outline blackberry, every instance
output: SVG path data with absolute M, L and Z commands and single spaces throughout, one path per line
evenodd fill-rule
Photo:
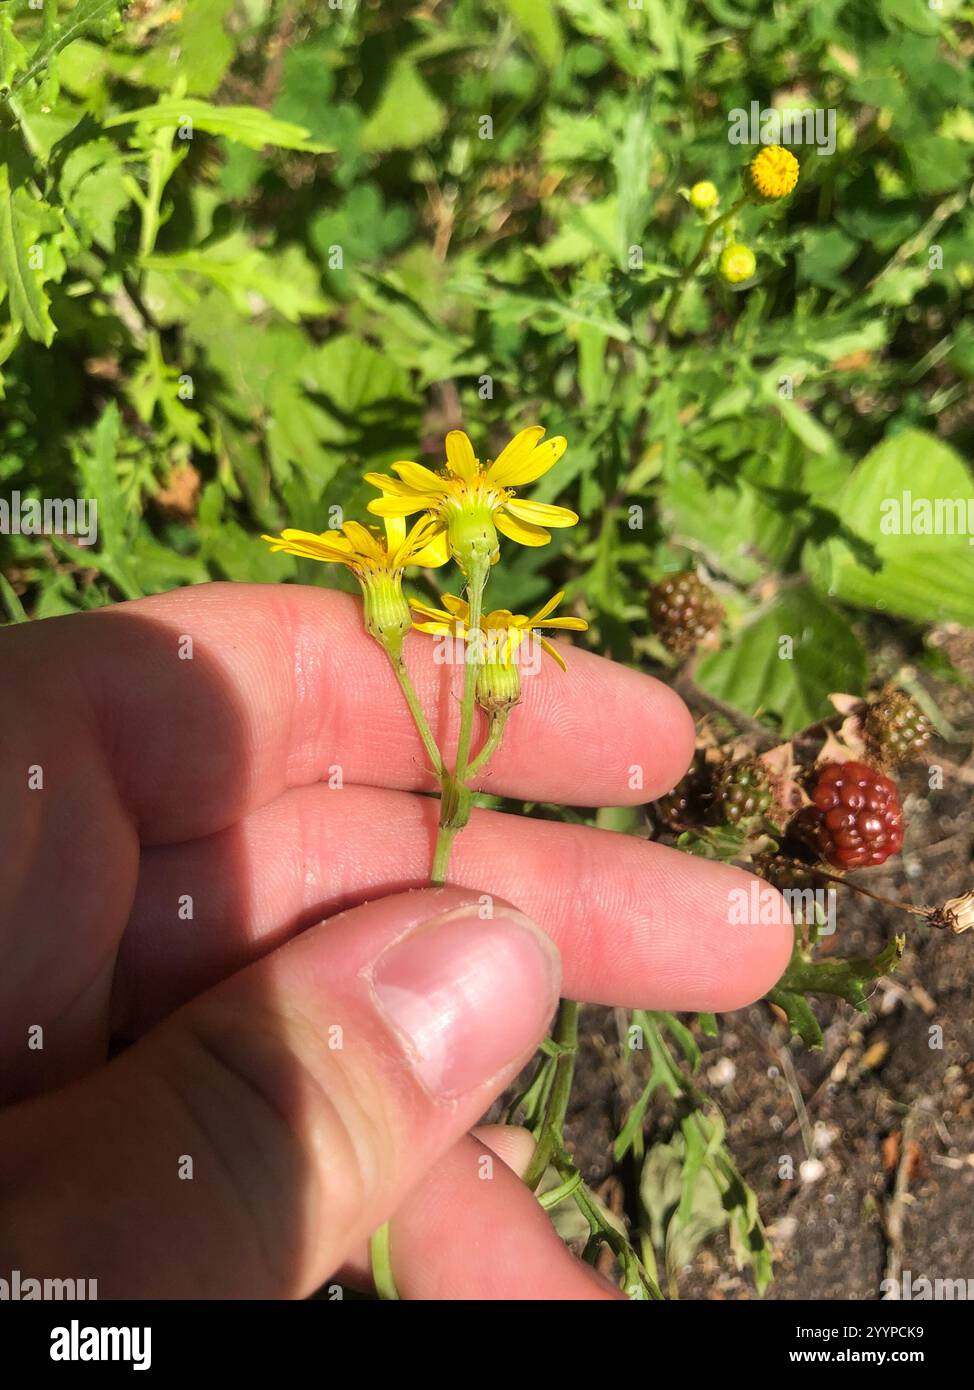
M 649 611 L 658 636 L 668 651 L 677 656 L 685 657 L 702 641 L 718 628 L 724 616 L 724 609 L 710 588 L 691 569 L 664 577 L 649 592 Z
M 903 847 L 904 821 L 896 784 L 874 768 L 857 761 L 827 763 L 821 768 L 811 793 L 812 805 L 798 814 L 798 827 L 826 862 L 842 870 L 883 863 Z
M 787 889 L 797 889 L 802 890 L 818 886 L 822 881 L 811 866 L 791 857 L 787 854 L 768 851 L 754 858 L 752 866 L 755 873 L 780 891 Z
M 764 766 L 756 758 L 737 762 L 729 762 L 724 765 L 718 777 L 714 800 L 716 814 L 720 820 L 734 825 L 767 814 L 773 805 L 774 791 L 771 780 Z
M 710 779 L 703 759 L 698 753 L 685 775 L 672 791 L 657 799 L 653 805 L 654 814 L 661 824 L 674 831 L 682 831 L 703 823 L 710 797 Z
M 887 685 L 868 706 L 863 723 L 863 727 L 868 755 L 882 768 L 891 768 L 920 756 L 929 743 L 933 733 L 931 723 L 911 698 L 904 692 L 891 685 Z

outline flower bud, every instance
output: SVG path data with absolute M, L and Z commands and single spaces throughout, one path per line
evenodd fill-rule
M 734 242 L 725 247 L 720 257 L 718 268 L 721 278 L 730 284 L 739 284 L 752 278 L 756 270 L 756 259 L 752 250 L 744 244 Z
M 719 193 L 715 185 L 709 181 L 699 181 L 692 186 L 689 193 L 689 200 L 692 206 L 699 212 L 706 212 L 715 207 L 719 200 Z

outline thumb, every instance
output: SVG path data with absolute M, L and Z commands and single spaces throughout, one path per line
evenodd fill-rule
M 560 968 L 555 947 L 529 919 L 500 902 L 485 916 L 484 900 L 462 889 L 432 889 L 381 899 L 322 923 L 183 1008 L 96 1075 L 63 1091 L 14 1107 L 0 1116 L 0 1267 L 98 1279 L 98 1297 L 302 1297 L 314 1290 L 388 1217 L 430 1166 L 480 1117 L 541 1040 L 559 994 Z

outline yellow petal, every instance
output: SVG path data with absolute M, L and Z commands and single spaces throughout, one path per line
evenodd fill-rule
M 320 561 L 346 563 L 352 556 L 353 548 L 350 542 L 339 532 L 330 532 L 319 535 L 295 529 L 290 529 L 283 532 L 280 537 L 263 536 L 277 553 L 284 552 L 302 558 L 307 558 Z
M 526 463 L 534 448 L 545 432 L 544 427 L 533 426 L 520 431 L 505 447 L 491 465 L 487 473 L 488 480 L 500 486 L 507 486 L 506 475 L 516 471 Z
M 422 600 L 410 599 L 409 603 L 412 610 L 421 615 L 439 622 L 450 622 L 451 616 L 448 612 L 438 609 Z
M 407 486 L 425 494 L 432 494 L 434 498 L 446 493 L 449 489 L 448 482 L 421 464 L 407 461 L 393 463 L 392 468 Z
M 555 629 L 577 631 L 585 631 L 589 628 L 587 622 L 577 617 L 559 617 L 546 619 L 541 625 L 548 629 Z
M 528 455 L 512 466 L 505 465 L 503 471 L 493 472 L 499 466 L 496 462 L 490 474 L 490 481 L 503 487 L 520 487 L 535 481 L 548 471 L 563 455 L 567 447 L 567 440 L 562 436 L 556 436 L 537 445 Z
M 461 620 L 465 623 L 469 620 L 469 604 L 464 600 L 445 593 L 441 598 L 444 608 L 454 617 Z
M 368 509 L 372 514 L 384 517 L 405 517 L 426 509 L 426 499 L 413 493 L 411 496 L 401 497 L 386 495 L 375 499 L 368 504 Z
M 476 476 L 477 464 L 471 442 L 465 432 L 454 429 L 447 434 L 445 442 L 448 468 L 456 476 L 469 482 Z
M 387 517 L 383 519 L 386 538 L 386 547 L 391 557 L 406 543 L 406 523 L 404 517 Z M 422 520 L 415 525 L 410 533 L 411 538 L 422 525 Z
M 540 639 L 542 649 L 550 655 L 557 663 L 563 671 L 567 671 L 567 664 L 561 655 L 555 647 L 545 639 Z
M 383 474 L 370 472 L 363 475 L 365 480 L 385 494 L 400 497 L 415 497 L 416 489 L 406 484 L 399 479 Z
M 529 621 L 532 626 L 540 624 L 543 620 L 556 609 L 564 597 L 564 589 L 549 599 L 535 614 Z
M 447 563 L 450 558 L 450 551 L 445 526 L 438 531 L 431 530 L 430 534 L 432 538 L 427 540 L 423 547 L 413 554 L 412 563 L 422 567 L 432 568 L 439 567 Z
M 542 528 L 519 520 L 503 509 L 496 512 L 494 516 L 494 522 L 497 529 L 510 539 L 527 546 L 539 547 L 546 544 L 551 540 L 550 533 Z
M 579 519 L 578 515 L 569 509 L 549 504 L 522 499 L 513 499 L 505 503 L 505 509 L 520 520 L 535 525 L 555 528 L 572 526 L 578 523 Z
M 353 550 L 360 555 L 374 560 L 384 558 L 386 552 L 380 541 L 363 525 L 355 521 L 344 522 L 343 530 Z
M 413 623 L 412 626 L 414 630 L 426 633 L 432 635 L 452 635 L 452 624 L 431 621 L 422 623 Z

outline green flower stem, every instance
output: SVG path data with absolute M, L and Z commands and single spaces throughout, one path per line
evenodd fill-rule
M 430 761 L 432 771 L 441 782 L 445 774 L 445 766 L 437 744 L 419 701 L 400 650 L 398 655 L 389 650 L 389 658 L 405 699 Z
M 395 1282 L 392 1270 L 390 1247 L 390 1230 L 388 1222 L 384 1224 L 375 1231 L 370 1239 L 370 1254 L 373 1279 L 379 1298 L 385 1301 L 398 1301 L 400 1297 Z
M 679 303 L 690 281 L 694 276 L 707 255 L 717 230 L 731 221 L 749 200 L 745 193 L 723 213 L 707 226 L 700 246 L 696 254 L 681 274 L 671 293 L 660 327 L 660 336 L 665 338 Z
M 543 1177 L 554 1155 L 563 1148 L 563 1128 L 571 1091 L 578 1046 L 578 1003 L 563 998 L 560 1003 L 552 1038 L 558 1049 L 554 1078 L 541 1119 L 535 1129 L 536 1150 L 523 1180 L 533 1192 Z
M 465 642 L 464 682 L 455 771 L 456 783 L 466 785 L 476 702 L 477 667 L 475 662 L 470 661 Z M 483 595 L 489 573 L 489 564 L 484 563 L 471 570 L 466 586 L 469 616 L 466 630 L 479 635 L 483 604 Z
M 492 715 L 488 736 L 479 752 L 469 764 L 467 772 L 468 778 L 472 778 L 484 768 L 502 741 L 509 710 L 498 710 Z
M 440 887 L 446 883 L 453 842 L 459 828 L 441 825 L 438 830 L 431 873 L 431 885 Z

